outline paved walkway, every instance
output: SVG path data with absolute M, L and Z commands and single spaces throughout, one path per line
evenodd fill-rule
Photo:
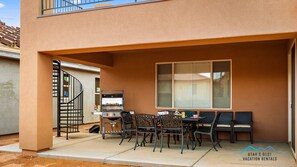
M 256 142 L 252 145 L 248 142 L 239 142 L 232 144 L 226 141 L 222 142 L 221 144 L 223 148 L 219 148 L 218 152 L 212 150 L 210 142 L 204 142 L 201 147 L 197 147 L 195 150 L 191 150 L 184 149 L 184 153 L 180 155 L 180 145 L 172 143 L 168 149 L 165 143 L 164 145 L 163 152 L 159 152 L 159 143 L 155 152 L 152 151 L 153 145 L 149 143 L 144 147 L 138 147 L 134 152 L 134 139 L 129 142 L 125 140 L 122 145 L 118 145 L 120 139 L 111 136 L 104 140 L 97 134 L 79 133 L 81 134 L 72 134 L 68 141 L 63 137 L 58 138 L 54 137 L 54 147 L 50 150 L 39 153 L 37 154 L 41 157 L 54 158 L 61 158 L 81 160 L 91 161 L 101 163 L 129 165 L 146 166 L 200 166 L 216 166 L 225 167 L 252 166 L 297 166 L 287 143 L 260 143 Z M 18 148 L 18 144 L 14 144 L 0 147 L 0 151 L 4 151 L 21 152 Z M 255 150 L 245 152 L 241 152 L 249 146 L 253 146 Z

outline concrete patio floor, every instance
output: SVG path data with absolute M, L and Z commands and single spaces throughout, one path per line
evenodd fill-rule
M 217 152 L 211 148 L 211 143 L 205 140 L 200 148 L 199 146 L 194 150 L 184 148 L 184 153 L 180 155 L 180 147 L 179 143 L 175 144 L 171 143 L 169 149 L 165 143 L 161 154 L 160 151 L 159 142 L 155 152 L 152 151 L 154 145 L 147 143 L 146 147 L 139 147 L 134 151 L 133 149 L 135 140 L 132 139 L 129 143 L 126 139 L 120 146 L 119 144 L 120 138 L 117 136 L 108 136 L 104 141 L 99 134 L 77 133 L 79 134 L 71 134 L 68 141 L 63 137 L 58 138 L 54 136 L 54 147 L 46 151 L 38 153 L 39 157 L 72 159 L 90 161 L 101 163 L 116 164 L 142 166 L 195 166 L 203 167 L 216 166 L 225 167 L 252 166 L 297 166 L 294 159 L 288 144 L 286 143 L 274 143 L 256 142 L 252 145 L 248 142 L 241 141 L 232 144 L 227 141 L 222 141 L 221 144 L 223 148 L 218 148 Z M 21 152 L 17 143 L 0 147 L 0 151 Z M 252 146 L 257 149 L 262 148 L 260 152 L 254 150 L 241 153 L 247 146 Z M 267 148 L 269 146 L 273 146 L 264 151 L 263 148 Z

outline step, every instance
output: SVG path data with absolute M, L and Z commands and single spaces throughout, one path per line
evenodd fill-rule
M 73 121 L 82 121 L 84 119 L 80 118 L 68 118 L 68 122 L 69 120 L 70 122 Z M 62 122 L 63 121 L 64 122 L 65 121 L 66 123 L 67 119 L 67 118 L 61 118 L 60 121 Z
M 68 128 L 77 128 L 80 126 L 76 124 L 77 125 L 68 125 Z M 65 125 L 60 125 L 60 129 L 65 128 L 67 128 L 67 126 Z
M 61 128 L 66 128 L 67 127 L 67 124 L 68 123 L 64 123 L 60 122 L 60 123 Z M 81 125 L 79 124 L 70 124 L 69 122 L 68 127 L 70 127 L 73 126 L 71 127 L 76 126 L 74 127 Z M 62 126 L 61 125 L 66 125 L 66 126 Z
M 84 116 L 68 116 L 68 118 L 75 118 L 79 117 L 82 118 Z M 67 116 L 60 116 L 60 118 L 67 118 Z
M 67 110 L 60 110 L 60 114 L 68 114 L 66 113 L 71 114 L 80 114 L 81 117 L 82 112 L 80 111 L 68 111 L 67 113 Z
M 80 112 L 84 110 L 82 109 L 73 109 L 69 108 L 68 111 L 67 108 L 62 108 L 64 109 L 60 109 L 60 111 L 67 112 L 65 111 L 74 112 Z
M 63 107 L 67 107 L 67 104 L 63 103 L 60 103 L 60 106 Z M 74 106 L 74 104 L 68 104 L 68 106 Z

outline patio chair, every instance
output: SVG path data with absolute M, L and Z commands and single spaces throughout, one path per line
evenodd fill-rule
M 200 112 L 199 113 L 199 117 L 204 117 L 204 119 L 200 120 L 200 126 L 204 127 L 208 127 L 209 128 L 215 117 L 215 112 L 213 111 L 202 111 Z
M 198 139 L 197 138 L 197 134 L 200 134 L 201 137 L 201 134 L 205 135 L 209 135 L 214 149 L 217 151 L 216 146 L 217 145 L 222 148 L 217 138 L 216 139 L 216 135 L 217 137 L 215 129 L 216 127 L 221 114 L 219 111 L 215 116 L 211 124 L 210 128 L 202 128 L 198 127 L 198 128 L 194 133 L 195 142 L 193 147 L 192 149 L 194 150 L 197 144 L 197 139 L 199 143 L 199 146 L 201 146 L 202 142 L 202 138 Z
M 188 110 L 183 111 L 185 112 L 185 117 L 187 118 L 194 117 L 192 116 L 198 113 L 196 111 Z
M 136 140 L 134 148 L 134 151 L 139 144 L 138 140 L 139 134 L 142 134 L 143 136 L 143 138 L 141 142 L 141 146 L 145 146 L 146 141 L 145 140 L 147 134 L 155 135 L 154 136 L 154 146 L 153 151 L 155 151 L 157 136 L 157 131 L 158 133 L 156 122 L 155 115 L 145 114 L 137 114 L 135 115 L 136 125 Z
M 188 144 L 189 136 L 188 130 L 184 127 L 183 128 L 182 118 L 181 116 L 169 114 L 170 115 L 164 115 L 160 116 L 161 130 L 161 141 L 160 152 L 162 152 L 163 145 L 163 141 L 164 135 L 168 135 L 168 138 L 167 143 L 169 148 L 170 135 L 177 136 L 181 136 L 181 141 L 182 139 L 181 146 L 181 154 L 183 153 L 184 141 L 184 134 L 186 134 L 187 139 L 186 144 L 187 142 L 187 147 L 189 150 L 189 148 Z
M 199 117 L 200 117 L 204 118 L 200 120 L 199 123 L 198 127 L 201 129 L 209 130 L 211 126 L 211 124 L 213 121 L 215 117 L 215 112 L 213 111 L 203 111 L 199 112 Z M 202 143 L 202 134 L 200 134 L 200 137 Z
M 253 125 L 252 112 L 250 111 L 239 111 L 235 112 L 235 118 L 234 122 L 233 133 L 235 133 L 235 138 L 237 141 L 237 133 L 242 132 L 246 132 L 250 134 L 250 141 L 252 145 L 253 143 Z
M 216 129 L 215 129 L 217 133 L 217 139 L 219 139 L 219 132 L 229 132 L 230 134 L 230 143 L 234 143 L 233 138 L 233 112 L 220 112 L 221 114 L 219 119 L 218 122 Z
M 122 138 L 119 144 L 120 145 L 121 145 L 124 139 L 128 137 L 129 134 L 129 138 L 128 143 L 131 139 L 134 131 L 135 133 L 136 131 L 136 129 L 134 124 L 132 114 L 131 116 L 130 112 L 126 111 L 123 111 L 119 114 L 121 115 L 122 125 L 122 135 L 121 133 Z

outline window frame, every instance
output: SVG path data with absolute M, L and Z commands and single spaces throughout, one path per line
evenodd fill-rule
M 98 106 L 101 106 L 100 95 L 101 97 L 101 86 L 100 88 L 101 78 L 99 77 L 95 77 L 95 90 L 94 94 L 95 100 L 95 105 L 99 111 L 100 107 L 99 109 Z M 97 90 L 96 80 L 99 79 L 99 86 L 100 90 L 98 93 Z M 96 96 L 99 96 L 99 104 L 100 105 L 96 104 L 97 100 L 96 102 Z
M 232 59 L 220 59 L 216 60 L 211 60 L 191 61 L 184 61 L 164 62 L 159 62 L 155 63 L 155 109 L 162 110 L 170 109 L 171 110 L 216 110 L 232 110 L 233 95 L 232 92 L 233 73 L 232 68 Z M 211 85 L 210 83 L 211 88 L 210 93 L 211 93 L 210 98 L 211 96 L 211 102 L 210 100 L 211 107 L 209 108 L 177 108 L 176 109 L 174 99 L 175 101 L 175 88 L 174 81 L 175 64 L 182 63 L 198 63 L 201 62 L 208 62 L 210 63 Z M 213 62 L 223 62 L 225 61 L 229 61 L 230 63 L 230 107 L 228 108 L 214 108 L 213 105 Z M 172 66 L 172 107 L 158 107 L 158 91 L 157 93 L 158 87 L 158 73 L 157 75 L 158 65 L 160 65 L 161 64 L 171 64 Z

